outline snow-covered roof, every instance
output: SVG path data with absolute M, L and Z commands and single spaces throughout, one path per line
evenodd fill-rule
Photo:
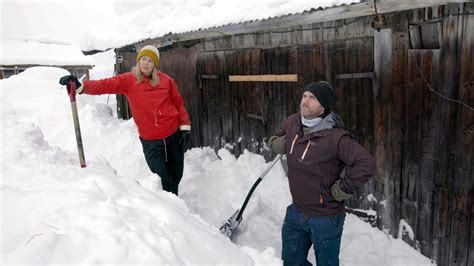
M 115 6 L 122 3 L 122 14 L 118 16 L 116 20 L 106 25 L 95 25 L 85 33 L 81 40 L 81 48 L 86 51 L 95 50 L 104 50 L 110 48 L 118 48 L 150 39 L 160 38 L 178 41 L 243 33 L 313 23 L 372 15 L 379 13 L 386 13 L 446 4 L 453 1 L 447 0 L 379 0 L 375 2 L 371 0 L 248 0 L 143 0 L 131 6 L 129 2 L 125 3 L 116 0 Z M 457 0 L 456 2 L 467 2 L 473 0 Z M 130 12 L 123 12 L 128 8 Z
M 158 38 L 170 33 L 183 33 L 213 28 L 226 25 L 243 23 L 262 20 L 303 13 L 308 11 L 352 4 L 361 2 L 361 0 L 320 0 L 316 1 L 300 0 L 237 0 L 233 1 L 225 0 L 189 0 L 173 1 L 161 0 L 152 4 L 125 14 L 119 17 L 113 28 L 103 28 L 99 25 L 93 27 L 82 39 L 81 46 L 83 50 L 101 50 L 121 47 L 148 39 Z
M 62 42 L 49 40 L 15 39 L 2 39 L 1 41 L 2 51 L 0 59 L 0 65 L 4 66 L 23 65 L 59 66 L 93 66 L 94 64 L 93 60 L 83 54 L 79 47 Z

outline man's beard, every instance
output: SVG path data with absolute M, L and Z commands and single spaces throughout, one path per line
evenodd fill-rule
M 324 113 L 322 112 L 312 111 L 308 106 L 304 105 L 302 106 L 300 106 L 300 113 L 306 118 L 315 118 Z

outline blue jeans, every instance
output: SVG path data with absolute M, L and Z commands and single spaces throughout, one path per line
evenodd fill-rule
M 345 217 L 345 213 L 338 214 L 334 216 L 306 216 L 293 205 L 289 205 L 287 209 L 282 230 L 282 259 L 285 265 L 312 265 L 307 259 L 308 252 L 312 244 L 313 244 L 317 266 L 332 265 L 339 265 L 339 256 L 341 239 Z

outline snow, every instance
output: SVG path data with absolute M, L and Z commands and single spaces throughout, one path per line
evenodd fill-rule
M 3 38 L 51 40 L 61 41 L 78 46 L 83 34 L 96 25 L 101 25 L 101 27 L 112 27 L 118 18 L 114 10 L 114 2 L 124 2 L 121 0 L 101 0 L 99 1 L 93 0 L 0 0 L 1 24 L 1 29 L 0 33 Z
M 58 42 L 52 40 L 16 39 L 2 39 L 2 55 L 0 64 L 5 65 L 29 65 L 58 66 L 66 66 L 77 65 L 90 66 L 94 65 L 94 61 L 89 57 L 85 56 L 79 48 L 66 43 Z
M 133 120 L 126 121 L 117 119 L 113 114 L 114 102 L 107 95 L 99 96 L 78 95 L 77 102 L 87 166 L 80 169 L 69 100 L 64 89 L 58 83 L 59 78 L 68 73 L 63 69 L 48 67 L 34 67 L 0 82 L 1 122 L 1 222 L 0 265 L 22 264 L 35 265 L 67 263 L 88 265 L 111 264 L 190 264 L 281 265 L 280 255 L 281 249 L 280 231 L 286 207 L 291 201 L 287 180 L 281 164 L 277 164 L 259 185 L 249 203 L 233 243 L 219 232 L 219 227 L 239 208 L 251 186 L 268 164 L 262 156 L 245 151 L 238 159 L 224 148 L 215 153 L 210 147 L 195 148 L 185 153 L 185 168 L 179 196 L 162 191 L 158 176 L 151 173 L 146 164 Z M 341 265 L 431 265 L 430 260 L 401 240 L 395 239 L 352 215 L 347 215 L 341 246 Z M 92 72 L 92 77 L 104 77 L 112 73 L 113 53 L 94 56 L 98 63 Z M 314 262 L 314 254 L 310 251 L 309 259 Z
M 405 220 L 401 219 L 399 225 L 399 231 L 398 238 L 402 239 L 403 235 L 408 235 L 409 239 L 412 241 L 416 240 L 415 239 L 414 231 L 413 229 Z
M 55 40 L 64 40 L 78 46 L 83 50 L 104 50 L 110 48 L 117 48 L 150 38 L 157 38 L 169 33 L 181 33 L 221 26 L 233 23 L 239 23 L 299 13 L 314 9 L 359 3 L 361 0 L 321 0 L 317 1 L 299 0 L 238 0 L 234 1 L 222 0 L 155 0 L 132 1 L 114 0 L 73 0 L 53 1 L 31 0 L 27 1 L 17 0 L 1 0 L 2 26 L 2 36 L 21 38 L 26 36 L 40 38 L 51 38 Z M 3 25 L 15 25 L 15 27 L 8 27 Z
M 170 33 L 181 33 L 231 24 L 271 18 L 290 14 L 301 13 L 307 10 L 330 7 L 337 5 L 356 3 L 361 1 L 347 0 L 326 0 L 318 1 L 296 0 L 279 1 L 271 0 L 262 0 L 258 1 L 250 0 L 231 1 L 223 0 L 184 0 L 180 1 L 157 1 L 153 4 L 147 5 L 118 17 L 116 24 L 111 27 L 95 27 L 86 33 L 81 45 L 85 50 L 102 49 L 113 47 L 120 47 L 147 39 L 160 37 Z

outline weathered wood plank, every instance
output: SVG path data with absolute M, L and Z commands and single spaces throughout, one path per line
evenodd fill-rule
M 458 80 L 459 68 L 458 56 L 460 36 L 459 25 L 460 17 L 448 15 L 450 14 L 459 14 L 459 4 L 444 6 L 443 14 L 448 17 L 443 20 L 443 42 L 440 61 L 440 86 L 433 87 L 433 91 L 437 96 L 437 104 L 440 115 L 437 122 L 440 126 L 439 147 L 439 160 L 446 163 L 440 165 L 438 169 L 438 175 L 436 181 L 439 186 L 439 192 L 436 196 L 436 200 L 439 204 L 435 212 L 437 223 L 434 231 L 436 240 L 435 252 L 434 257 L 440 264 L 447 265 L 458 265 L 458 261 L 463 261 L 463 256 L 460 256 L 459 245 L 466 245 L 461 240 L 466 233 L 460 231 L 458 225 L 463 222 L 458 220 L 461 214 L 456 207 L 458 200 L 457 192 L 454 189 L 457 182 L 457 178 L 456 161 L 460 159 L 455 156 L 456 131 L 452 131 L 457 127 L 456 116 L 457 105 L 450 101 L 444 97 L 457 98 L 456 93 L 459 82 Z
M 458 169 L 462 169 L 460 173 L 460 181 L 459 185 L 461 189 L 460 193 L 464 199 L 462 204 L 465 209 L 465 213 L 464 217 L 465 225 L 464 229 L 469 238 L 467 238 L 466 265 L 474 265 L 474 171 L 474 111 L 463 105 L 459 105 L 459 110 L 460 132 L 456 149 L 459 157 L 460 164 Z M 474 108 L 474 27 L 474 15 L 462 17 L 462 34 L 463 38 L 461 42 L 459 86 L 459 97 L 460 101 Z M 474 13 L 474 3 L 465 3 L 465 12 Z
M 474 192 L 472 163 L 473 161 L 472 157 L 474 145 L 472 131 L 469 137 L 469 128 L 474 125 L 474 110 L 468 108 L 456 102 L 450 102 L 453 122 L 448 125 L 455 129 L 452 136 L 452 143 L 450 151 L 454 156 L 453 166 L 452 211 L 452 225 L 450 239 L 450 262 L 454 265 L 469 265 L 468 261 L 473 260 L 474 251 L 473 244 L 469 242 L 470 236 L 466 233 L 472 230 L 472 222 L 471 217 L 473 205 Z M 474 81 L 474 76 L 472 68 L 474 59 L 472 54 L 474 21 L 472 16 L 462 16 L 452 22 L 458 27 L 447 34 L 454 34 L 452 38 L 457 48 L 452 55 L 456 63 L 455 69 L 450 78 L 456 82 L 451 83 L 452 92 L 448 95 L 453 99 L 457 99 L 462 102 L 473 106 L 474 100 L 472 85 Z M 457 11 L 453 5 L 452 13 L 474 12 L 474 4 L 470 2 L 470 5 L 458 5 Z
M 280 75 L 229 75 L 229 82 L 297 82 L 298 80 L 298 75 L 296 74 L 282 74 Z
M 391 29 L 383 29 L 379 31 L 374 31 L 374 71 L 378 80 L 379 90 L 376 97 L 375 110 L 375 150 L 375 155 L 377 162 L 377 174 L 375 180 L 375 196 L 379 202 L 385 203 L 377 205 L 377 211 L 379 215 L 379 228 L 383 227 L 389 230 L 390 234 L 397 235 L 398 231 L 398 221 L 393 221 L 394 213 L 393 213 L 395 202 L 394 196 L 392 193 L 394 184 L 391 179 L 390 172 L 393 159 L 389 143 L 390 137 L 389 132 L 390 128 L 389 121 L 389 116 L 391 111 L 389 107 L 391 102 L 390 93 L 390 87 L 392 74 L 391 72 L 392 66 L 391 62 L 393 49 L 393 33 Z
M 392 100 L 391 103 L 390 122 L 390 138 L 389 143 L 392 161 L 389 175 L 393 178 L 393 193 L 396 200 L 393 206 L 392 219 L 399 222 L 402 217 L 403 199 L 406 197 L 402 194 L 403 188 L 407 183 L 404 174 L 403 165 L 404 167 L 405 146 L 406 118 L 407 114 L 406 107 L 406 94 L 408 79 L 407 67 L 409 40 L 407 32 L 393 33 L 392 73 L 391 74 L 391 92 L 390 96 Z M 399 14 L 401 20 L 407 24 L 408 16 L 408 12 Z

